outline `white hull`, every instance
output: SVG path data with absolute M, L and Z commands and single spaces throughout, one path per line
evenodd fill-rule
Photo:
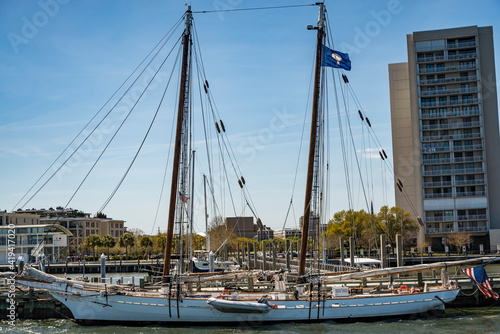
M 115 322 L 131 324 L 136 323 L 156 323 L 194 325 L 204 325 L 213 324 L 217 325 L 238 324 L 258 325 L 266 323 L 297 322 L 336 320 L 342 321 L 349 320 L 390 317 L 399 317 L 416 314 L 444 310 L 444 304 L 440 301 L 451 302 L 456 298 L 459 289 L 443 289 L 422 293 L 408 294 L 382 294 L 376 295 L 366 294 L 347 297 L 329 298 L 318 305 L 317 300 L 310 303 L 305 300 L 270 300 L 269 302 L 276 305 L 276 309 L 270 308 L 268 312 L 260 313 L 222 312 L 206 302 L 212 295 L 199 296 L 195 298 L 186 297 L 178 302 L 175 298 L 170 299 L 153 292 L 140 295 L 121 295 L 93 292 L 72 288 L 60 283 L 23 282 L 23 285 L 46 289 L 57 299 L 68 307 L 77 321 L 81 323 L 111 323 Z

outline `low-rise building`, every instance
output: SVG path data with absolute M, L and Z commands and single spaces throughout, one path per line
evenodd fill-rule
M 21 213 L 17 212 L 13 212 L 1 211 L 0 214 L 0 226 L 5 226 L 10 224 L 19 225 L 32 225 L 39 224 L 40 215 L 22 212 Z
M 50 262 L 56 263 L 65 261 L 68 253 L 68 239 L 72 237 L 72 233 L 61 225 L 53 224 L 21 225 L 8 224 L 0 227 L 0 264 L 8 264 L 10 260 L 15 260 L 22 255 L 27 263 L 36 260 L 32 255 L 33 249 L 38 246 L 40 250 Z M 14 256 L 9 256 L 9 252 L 14 254 Z
M 101 237 L 107 235 L 111 235 L 118 242 L 120 237 L 126 232 L 125 221 L 108 218 L 106 218 L 104 214 L 102 218 L 92 217 L 90 213 L 86 213 L 75 209 L 64 209 L 60 207 L 54 209 L 32 209 L 16 211 L 15 214 L 18 220 L 25 216 L 29 217 L 34 215 L 38 217 L 39 224 L 55 224 L 60 225 L 69 230 L 72 234 L 68 241 L 68 248 L 71 253 L 80 252 L 79 245 L 83 243 L 88 236 L 93 235 L 97 235 Z
M 302 235 L 302 231 L 299 229 L 288 228 L 283 230 L 277 231 L 274 232 L 274 238 L 285 239 L 292 237 L 302 238 L 301 237 Z

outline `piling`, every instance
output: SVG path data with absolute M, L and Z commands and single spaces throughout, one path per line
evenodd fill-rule
M 262 270 L 266 270 L 267 254 L 267 247 L 265 241 L 262 241 L 262 249 L 263 259 L 262 266 Z
M 403 250 L 402 239 L 402 235 L 398 234 L 396 236 L 397 262 L 397 266 L 399 267 L 403 266 Z
M 344 250 L 344 243 L 343 238 L 340 238 L 340 265 L 343 266 L 345 265 Z
M 354 237 L 350 237 L 349 240 L 349 245 L 350 261 L 350 265 L 351 267 L 355 267 L 356 266 L 354 257 L 355 253 L 355 248 Z
M 381 235 L 380 238 L 380 247 L 381 259 L 380 257 L 381 264 L 381 268 L 386 268 L 387 266 L 387 254 L 386 241 L 386 237 L 385 235 Z

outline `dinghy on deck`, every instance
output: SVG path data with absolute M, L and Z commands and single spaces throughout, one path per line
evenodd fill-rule
M 261 302 L 260 301 L 254 302 L 246 301 L 232 300 L 212 297 L 207 300 L 208 304 L 218 310 L 225 313 L 267 313 L 272 307 L 267 304 L 267 301 Z

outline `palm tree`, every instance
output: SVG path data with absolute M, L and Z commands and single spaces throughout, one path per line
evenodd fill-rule
M 101 238 L 97 235 L 93 234 L 95 235 L 90 235 L 85 241 L 85 245 L 87 248 L 91 248 L 93 251 L 94 258 L 96 255 L 95 247 L 96 249 L 96 247 L 101 245 L 102 243 L 102 242 Z
M 163 254 L 165 249 L 166 243 L 166 237 L 162 235 L 158 237 L 157 241 L 157 245 L 159 249 L 160 249 Z
M 126 258 L 128 261 L 128 247 L 130 247 L 134 246 L 135 242 L 135 240 L 134 236 L 128 233 L 125 233 L 120 237 L 119 242 L 120 247 L 125 247 L 126 249 Z
M 103 246 L 107 247 L 107 251 L 108 261 L 110 258 L 109 249 L 115 246 L 116 245 L 116 241 L 115 238 L 110 235 L 105 235 L 102 239 L 102 246 Z
M 152 253 L 151 252 L 151 250 L 148 251 L 148 247 L 149 249 L 153 244 L 153 243 L 152 239 L 148 236 L 143 236 L 140 241 L 140 245 L 145 248 L 146 254 Z

